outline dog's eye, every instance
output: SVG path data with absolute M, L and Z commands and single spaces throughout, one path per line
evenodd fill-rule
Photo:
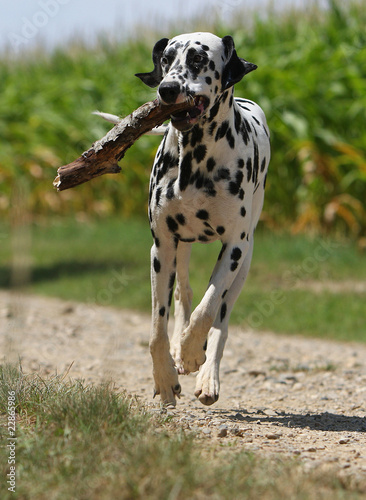
M 168 64 L 168 60 L 167 57 L 162 57 L 161 62 L 162 65 L 166 65 Z
M 197 54 L 193 57 L 193 63 L 199 64 L 198 63 L 202 62 L 203 58 L 201 55 Z

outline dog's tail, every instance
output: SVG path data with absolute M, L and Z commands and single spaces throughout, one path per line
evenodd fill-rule
M 116 115 L 111 114 L 97 111 L 95 111 L 91 113 L 95 115 L 96 115 L 114 124 L 118 124 L 122 119 Z M 168 126 L 168 125 L 163 124 L 165 125 L 158 126 L 154 128 L 150 131 L 145 134 L 146 135 L 164 135 L 165 132 Z
M 116 115 L 111 114 L 97 111 L 93 111 L 92 114 L 99 116 L 105 120 L 110 122 L 114 124 L 118 124 L 121 120 L 121 118 Z

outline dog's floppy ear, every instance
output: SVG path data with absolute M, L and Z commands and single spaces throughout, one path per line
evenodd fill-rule
M 225 49 L 226 63 L 223 70 L 222 79 L 222 89 L 223 91 L 229 88 L 239 81 L 248 73 L 258 68 L 256 65 L 238 57 L 235 48 L 233 38 L 230 36 L 225 36 L 222 40 Z
M 163 38 L 156 43 L 153 49 L 152 56 L 153 61 L 154 65 L 154 71 L 147 73 L 138 73 L 134 75 L 139 78 L 147 85 L 153 88 L 157 86 L 161 82 L 162 78 L 162 70 L 160 60 L 163 52 L 168 43 L 169 39 Z

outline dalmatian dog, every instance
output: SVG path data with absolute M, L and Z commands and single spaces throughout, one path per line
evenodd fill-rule
M 174 405 L 181 392 L 178 375 L 199 371 L 196 380 L 195 396 L 206 406 L 217 402 L 219 395 L 219 367 L 227 337 L 230 313 L 247 277 L 252 257 L 254 232 L 262 209 L 270 149 L 269 134 L 263 110 L 252 101 L 233 97 L 233 86 L 258 66 L 238 57 L 232 37 L 221 38 L 209 33 L 192 33 L 178 36 L 172 39 L 163 38 L 155 44 L 152 55 L 154 71 L 135 75 L 151 88 L 157 87 L 158 98 L 163 105 L 188 101 L 189 110 L 173 114 L 156 155 L 150 179 L 149 218 L 154 243 L 151 250 L 152 326 L 150 342 L 155 386 L 154 395 L 160 394 L 162 403 Z M 221 240 L 222 248 L 203 297 L 198 306 L 191 312 L 192 291 L 190 287 L 188 271 L 192 242 L 208 243 Z M 175 281 L 175 322 L 173 335 L 170 344 L 167 331 L 169 314 Z
M 172 39 L 163 38 L 155 44 L 152 55 L 154 71 L 135 75 L 151 88 L 158 87 L 157 93 L 162 105 L 188 101 L 191 106 L 188 110 L 173 114 L 156 155 L 150 180 L 149 219 L 154 243 L 151 250 L 152 320 L 150 345 L 156 394 L 160 394 L 162 403 L 175 405 L 181 391 L 178 375 L 198 371 L 195 394 L 204 405 L 212 405 L 219 397 L 219 367 L 227 337 L 230 313 L 247 277 L 253 252 L 253 236 L 262 209 L 270 149 L 269 133 L 263 110 L 253 101 L 233 97 L 233 86 L 257 66 L 237 56 L 232 36 L 221 38 L 209 33 L 192 33 L 178 36 Z M 221 240 L 222 248 L 205 293 L 199 305 L 191 312 L 192 291 L 189 284 L 188 270 L 192 242 L 208 243 Z M 170 344 L 167 331 L 169 314 L 175 281 L 175 326 Z

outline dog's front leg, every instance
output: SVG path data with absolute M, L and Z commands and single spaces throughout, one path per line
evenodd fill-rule
M 174 295 L 175 301 L 175 317 L 174 332 L 171 341 L 171 353 L 176 364 L 176 366 L 180 366 L 181 362 L 180 356 L 181 342 L 181 337 L 182 333 L 189 323 L 191 312 L 191 305 L 193 293 L 189 283 L 189 263 L 191 252 L 191 244 L 189 243 L 179 242 L 177 250 L 176 282 L 176 286 Z
M 152 325 L 150 341 L 150 349 L 153 365 L 153 373 L 155 385 L 154 391 L 154 395 L 160 394 L 162 403 L 176 405 L 175 397 L 180 395 L 181 390 L 176 369 L 169 348 L 169 340 L 167 330 L 170 306 L 173 294 L 174 281 L 175 281 L 176 254 L 174 242 L 171 244 L 161 242 L 157 247 L 155 243 L 151 250 L 151 274 L 152 296 Z
M 205 295 L 200 303 L 192 313 L 188 327 L 183 331 L 181 341 L 181 363 L 178 367 L 179 373 L 184 374 L 197 371 L 206 360 L 205 347 L 208 333 L 214 322 L 218 313 L 223 319 L 226 315 L 228 307 L 225 297 L 237 276 L 244 260 L 247 255 L 250 245 L 248 241 L 241 241 L 238 237 L 239 243 L 225 243 L 220 254 Z
M 253 237 L 250 241 L 250 246 L 246 256 L 235 279 L 230 288 L 223 298 L 216 317 L 214 324 L 209 333 L 206 354 L 206 360 L 199 372 L 196 379 L 196 386 L 195 395 L 204 405 L 210 405 L 216 402 L 219 397 L 220 382 L 219 375 L 220 362 L 223 354 L 224 348 L 228 335 L 228 329 L 230 314 L 246 280 L 250 267 L 253 251 Z

